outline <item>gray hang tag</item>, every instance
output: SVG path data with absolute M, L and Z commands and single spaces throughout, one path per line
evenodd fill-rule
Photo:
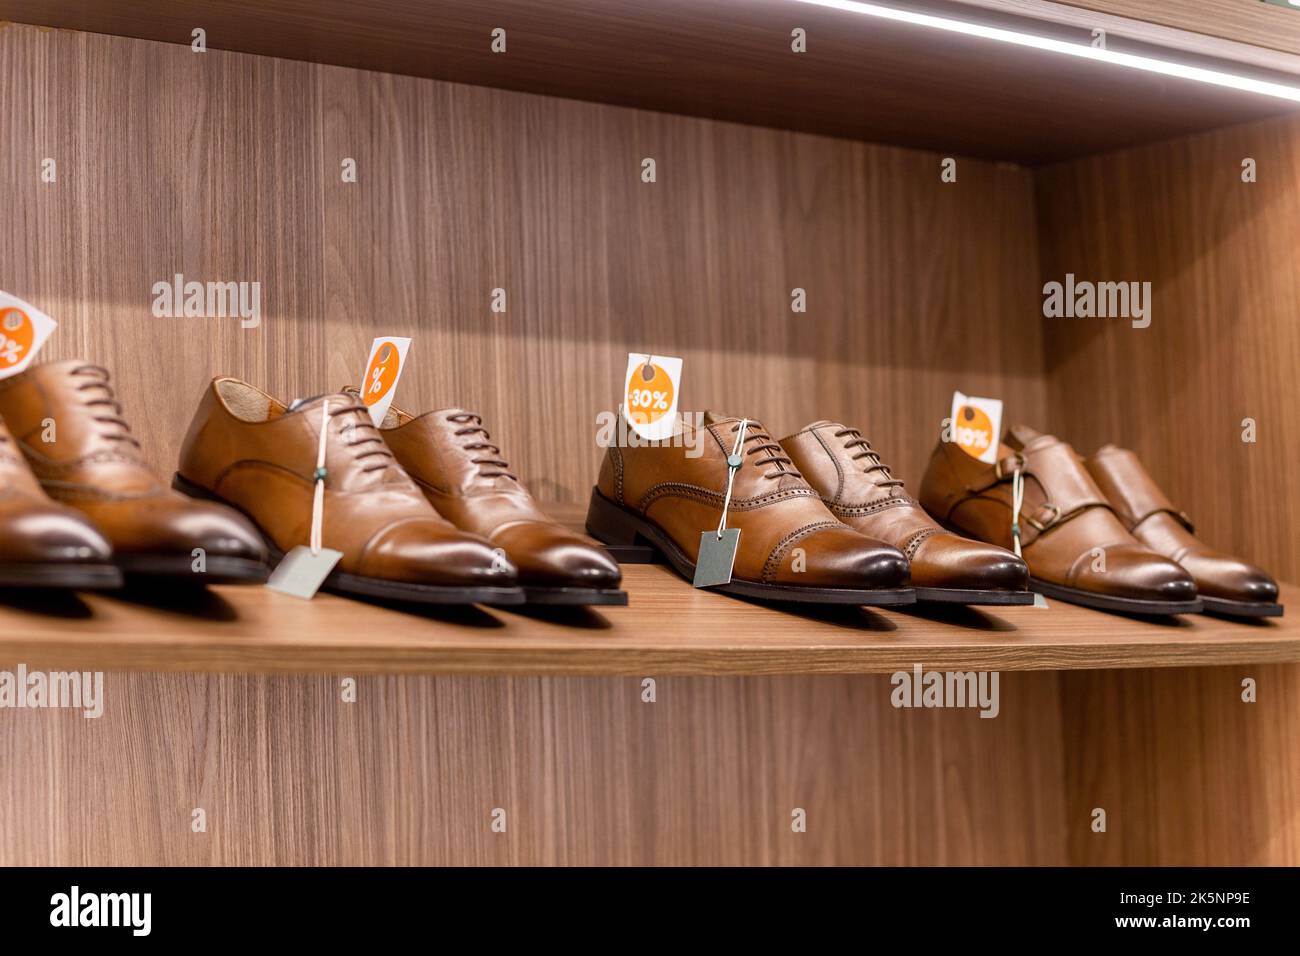
M 730 583 L 741 530 L 740 528 L 727 528 L 721 532 L 720 538 L 717 531 L 708 531 L 702 532 L 693 585 L 698 588 L 711 587 Z
M 273 590 L 299 598 L 311 600 L 343 555 L 340 551 L 323 548 L 315 555 L 309 546 L 300 545 L 293 548 L 280 562 L 271 574 L 266 586 Z

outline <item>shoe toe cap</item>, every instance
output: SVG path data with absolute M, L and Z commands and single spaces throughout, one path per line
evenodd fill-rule
M 622 576 L 619 564 L 602 549 L 587 539 L 551 522 L 534 521 L 511 524 L 492 535 L 492 543 L 502 547 L 518 569 L 520 583 L 525 585 L 551 587 L 618 588 Z
M 367 577 L 447 587 L 511 587 L 517 583 L 517 570 L 503 549 L 493 547 L 483 539 L 453 530 L 443 523 L 431 520 L 400 522 L 380 531 L 371 540 L 357 563 L 356 572 Z
M 1101 549 L 1100 560 L 1091 554 L 1084 556 L 1077 578 L 1077 586 L 1103 594 L 1132 599 L 1162 602 L 1186 602 L 1195 600 L 1198 592 L 1195 581 L 1189 572 L 1180 565 L 1138 545 L 1120 544 Z
M 1027 564 L 1013 553 L 994 545 L 973 541 L 949 534 L 937 535 L 922 543 L 911 561 L 913 583 L 926 586 L 970 590 L 1024 590 L 1028 587 L 1029 571 Z
M 13 516 L 3 523 L 1 552 L 10 561 L 101 563 L 111 560 L 112 549 L 108 539 L 88 521 L 69 510 L 53 507 L 36 507 Z
M 819 531 L 802 540 L 783 557 L 774 579 L 780 583 L 813 587 L 871 589 L 886 589 L 906 586 L 910 572 L 910 565 L 904 554 L 894 547 L 862 535 L 846 527 Z

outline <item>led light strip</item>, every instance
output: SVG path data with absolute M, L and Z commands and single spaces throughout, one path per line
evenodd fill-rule
M 794 0 L 797 2 L 941 30 L 952 33 L 992 40 L 1130 68 L 1293 101 L 1300 102 L 1300 88 L 1243 77 L 1215 70 L 1181 64 L 1139 55 L 1112 51 L 1005 29 L 987 26 L 854 0 Z

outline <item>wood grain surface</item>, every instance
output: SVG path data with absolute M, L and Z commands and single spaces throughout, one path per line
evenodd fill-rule
M 338 0 L 111 0 L 0 0 L 0 19 L 169 42 L 189 54 L 193 29 L 203 28 L 209 50 L 231 50 L 798 130 L 1031 164 L 1068 158 L 1208 129 L 1295 108 L 1286 101 L 957 34 L 781 0 L 548 0 L 399 0 L 362 4 Z M 1123 25 L 1074 6 L 1045 4 L 1046 14 L 1011 0 L 973 4 L 931 0 L 893 0 L 894 5 L 1087 46 L 1096 27 L 1106 28 L 1108 49 L 1206 65 L 1295 84 L 1296 58 L 1272 51 L 1276 66 L 1236 43 L 1217 42 L 1205 16 L 1194 17 L 1199 33 L 1147 29 L 1140 9 Z M 1278 34 L 1286 30 L 1287 10 L 1259 14 Z M 806 31 L 806 53 L 791 52 L 794 28 Z M 492 32 L 506 31 L 506 52 L 492 53 Z M 1152 19 L 1178 27 L 1178 6 Z
M 1300 858 L 1300 778 L 1291 755 L 1297 692 L 1294 667 L 1255 666 L 1155 671 L 1003 674 L 999 717 L 985 721 L 971 711 L 893 709 L 887 677 L 655 678 L 655 703 L 643 703 L 640 678 L 502 678 L 359 676 L 356 703 L 342 703 L 340 679 L 302 676 L 108 674 L 105 716 L 91 721 L 67 711 L 7 711 L 0 723 L 0 761 L 23 772 L 0 774 L 0 865 L 714 864 L 1295 865 Z M 1258 703 L 1240 702 L 1242 677 L 1258 680 Z M 795 807 L 807 812 L 807 833 L 789 829 Z M 1092 832 L 1093 808 L 1107 810 L 1107 832 Z M 207 833 L 190 830 L 195 807 L 207 814 Z M 496 808 L 506 810 L 506 833 L 489 829 Z
M 1060 0 L 1065 4 L 1089 10 L 1142 20 L 1300 55 L 1300 9 L 1293 10 L 1255 0 L 1181 0 L 1173 4 L 1157 0 Z
M 412 357 L 396 403 L 416 411 L 461 404 L 482 413 L 519 474 L 545 500 L 585 501 L 598 467 L 597 415 L 615 409 L 629 350 L 684 356 L 683 410 L 714 408 L 755 417 L 781 436 L 823 417 L 861 426 L 905 479 L 918 480 L 956 388 L 1045 408 L 1038 327 L 1014 322 L 1037 307 L 1032 181 L 1024 170 L 962 160 L 956 184 L 940 182 L 941 156 L 667 115 L 223 52 L 199 56 L 174 45 L 15 26 L 0 30 L 0 118 L 8 147 L 0 157 L 0 206 L 24 227 L 0 234 L 0 287 L 41 307 L 62 324 L 46 350 L 50 357 L 79 355 L 112 368 L 127 412 L 159 472 L 169 472 L 203 386 L 216 374 L 235 374 L 284 398 L 317 394 L 358 380 L 375 334 L 413 335 Z M 154 318 L 152 286 L 178 273 L 197 281 L 260 281 L 262 326 L 243 330 L 236 319 Z M 59 182 L 40 182 L 43 157 L 58 158 Z M 341 182 L 342 159 L 357 160 L 358 182 Z M 644 157 L 657 160 L 657 183 L 640 181 Z M 790 311 L 794 288 L 806 290 L 807 313 Z M 506 289 L 506 313 L 489 309 L 496 288 Z
M 1133 448 L 1176 506 L 1190 513 L 1204 541 L 1254 561 L 1284 580 L 1300 571 L 1300 498 L 1294 477 L 1300 469 L 1300 423 L 1296 371 L 1300 366 L 1300 263 L 1295 254 L 1300 208 L 1300 124 L 1293 119 L 1264 122 L 1038 171 L 1036 197 L 1043 279 L 1061 281 L 1067 272 L 1092 281 L 1150 281 L 1153 292 L 1152 324 L 1146 330 L 1108 319 L 1044 319 L 1051 428 L 1086 455 L 1107 441 Z M 1061 705 L 1066 736 L 1071 858 L 1079 863 L 1172 865 L 1295 864 L 1300 860 L 1300 754 L 1293 729 L 1300 724 L 1300 667 L 1290 664 L 1187 671 L 1063 675 Z M 1108 809 L 1107 834 L 1077 828 L 1095 806 Z M 1241 679 L 1252 676 L 1259 686 L 1257 704 L 1241 702 Z M 1257 420 L 1257 442 L 1242 443 L 1244 418 Z M 1255 159 L 1257 182 L 1242 182 L 1242 161 Z
M 160 472 L 168 471 L 202 385 L 212 374 L 238 374 L 286 398 L 355 381 L 374 334 L 414 334 L 414 360 L 397 402 L 417 410 L 460 403 L 481 410 L 532 488 L 545 499 L 581 503 L 596 471 L 595 415 L 612 407 L 628 350 L 662 350 L 687 358 L 684 405 L 759 416 L 778 434 L 825 416 L 861 426 L 905 478 L 916 481 L 954 389 L 1003 397 L 1013 418 L 1046 425 L 1087 452 L 1105 440 L 1132 446 L 1210 541 L 1299 580 L 1295 369 L 1300 366 L 1296 120 L 1270 121 L 1040 171 L 960 160 L 957 184 L 939 183 L 941 156 L 607 106 L 127 39 L 0 25 L 0 205 L 13 227 L 0 231 L 0 287 L 40 305 L 61 323 L 48 355 L 80 355 L 113 368 L 130 418 Z M 755 863 L 1297 863 L 1297 665 L 1292 617 L 1257 627 L 1200 618 L 1166 629 L 1060 605 L 937 620 L 908 613 L 797 616 L 693 591 L 659 567 L 630 569 L 634 605 L 575 623 L 491 611 L 441 619 L 329 598 L 291 606 L 264 592 L 218 590 L 206 601 L 108 598 L 0 607 L 5 662 L 113 668 L 324 670 L 361 675 L 358 703 L 338 703 L 338 676 L 109 673 L 109 714 L 96 722 L 68 712 L 4 711 L 0 725 L 0 785 L 0 863 L 686 862 Z M 679 677 L 673 674 L 895 669 L 924 666 L 1072 668 L 1228 664 L 1203 670 L 1004 674 L 1002 715 L 892 709 L 885 676 Z M 1065 275 L 1154 282 L 1152 328 L 1040 319 L 1042 282 Z M 179 271 L 189 279 L 262 282 L 263 323 L 152 317 L 150 287 Z M 657 704 L 641 704 L 637 677 L 365 676 L 383 658 L 382 670 L 663 674 Z M 1114 807 L 1106 836 L 1087 828 L 1093 806 Z M 1240 704 L 1240 677 L 1258 675 L 1260 703 Z M 790 833 L 790 809 L 809 809 L 809 833 Z M 208 834 L 190 834 L 194 806 L 210 810 Z M 492 807 L 508 809 L 508 834 L 489 832 Z M 1257 444 L 1239 442 L 1244 416 L 1260 422 Z M 808 314 L 788 310 L 793 287 L 808 290 Z M 1245 156 L 1259 161 L 1259 182 L 1240 183 Z M 339 181 L 344 157 L 358 160 L 358 183 Z M 658 182 L 639 181 L 642 158 L 657 159 Z M 40 182 L 42 159 L 57 159 L 58 183 Z M 509 294 L 504 316 L 488 310 L 496 287 Z M 646 635 L 646 613 L 673 641 Z
M 1300 121 L 1289 119 L 1248 125 L 1161 146 L 1136 149 L 1041 171 L 1037 184 L 1042 281 L 1062 281 L 1067 273 L 1092 281 L 1140 281 L 1152 283 L 1151 327 L 1136 330 L 1124 319 L 1043 319 L 1052 428 L 1085 456 L 1107 441 L 1133 449 L 1174 504 L 1191 516 L 1204 542 L 1258 563 L 1284 581 L 1300 575 L 1300 490 L 1300 417 L 1296 373 L 1300 365 L 1300 259 L 1296 255 L 1300 209 Z M 1256 421 L 1256 442 L 1243 442 L 1243 419 Z M 1256 163 L 1257 182 L 1241 181 L 1246 158 Z
M 1275 665 L 1158 671 L 1068 673 L 1060 675 L 1069 860 L 1078 865 L 1214 866 L 1233 865 L 1300 866 L 1300 758 L 1294 732 L 1300 719 L 1300 667 Z M 1096 833 L 1091 829 L 1093 808 L 1106 810 L 1106 833 Z M 1256 702 L 1244 703 L 1242 681 L 1249 678 L 1255 682 Z
M 360 677 L 356 704 L 341 703 L 339 680 L 320 677 L 110 674 L 105 716 L 90 720 L 66 711 L 6 711 L 0 721 L 0 765 L 22 771 L 0 774 L 0 864 L 229 864 L 233 865 L 492 864 L 676 865 L 1058 863 L 1067 847 L 1055 674 L 1004 675 L 1000 717 L 981 720 L 973 710 L 897 710 L 890 706 L 887 677 L 657 679 L 654 703 L 643 703 L 641 679 Z M 191 832 L 192 809 L 206 810 L 207 833 Z M 795 808 L 806 810 L 807 832 L 790 829 Z M 506 811 L 506 833 L 490 830 L 495 808 Z
M 918 665 L 939 670 L 1010 670 L 1181 666 L 1223 663 L 1300 661 L 1300 628 L 1293 617 L 1253 624 L 1201 615 L 1149 621 L 1084 609 L 1051 600 L 1048 608 L 917 608 L 905 611 L 851 607 L 769 607 L 693 588 L 664 566 L 626 566 L 630 607 L 577 610 L 438 609 L 368 603 L 323 594 L 308 602 L 260 588 L 221 587 L 195 593 L 60 596 L 44 601 L 0 595 L 0 662 L 80 669 L 237 672 L 362 672 L 584 675 L 658 673 L 716 675 L 893 672 Z M 1300 591 L 1288 587 L 1282 600 L 1300 607 Z

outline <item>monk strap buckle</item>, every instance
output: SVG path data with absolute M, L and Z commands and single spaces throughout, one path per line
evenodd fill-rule
M 1059 506 L 1051 503 L 1045 503 L 1040 508 L 1040 514 L 1043 510 L 1047 510 L 1051 512 L 1050 517 L 1042 520 L 1032 517 L 1026 516 L 1025 520 L 1040 533 L 1053 525 L 1059 520 L 1061 513 Z
M 995 464 L 995 476 L 999 482 L 1013 477 L 1004 471 L 1003 466 L 1004 461 L 1014 462 L 1013 471 L 1019 471 L 1023 472 L 1025 465 L 1025 460 L 1022 454 L 1017 452 L 1005 459 L 999 459 Z

